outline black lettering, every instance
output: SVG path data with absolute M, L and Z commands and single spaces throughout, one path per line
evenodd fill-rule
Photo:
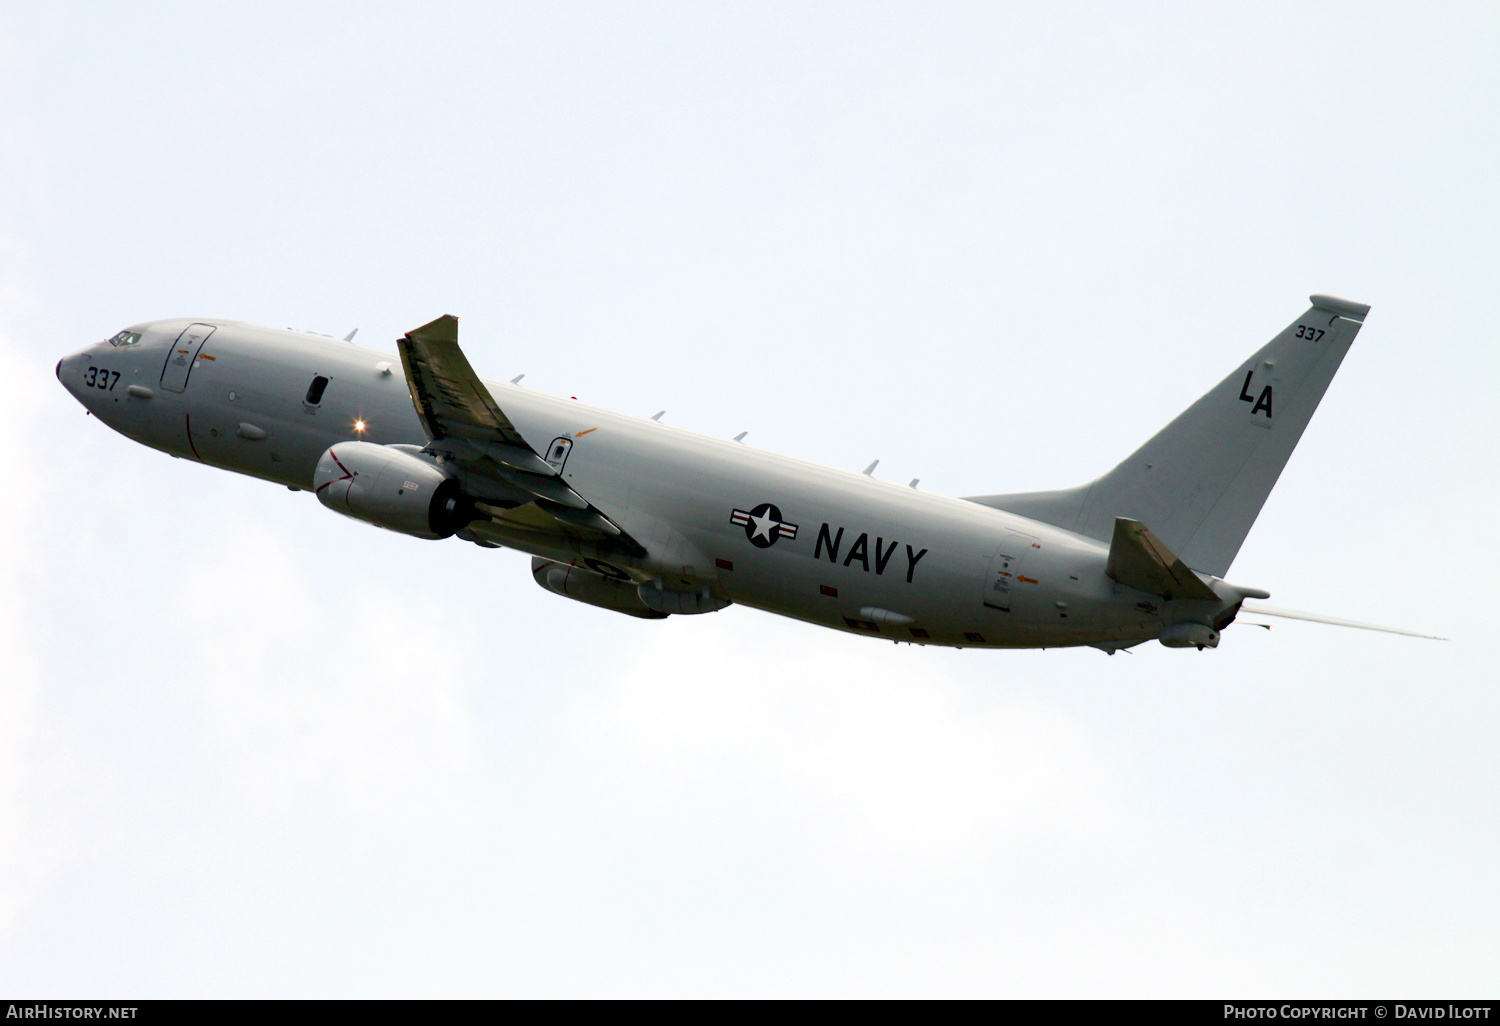
M 856 559 L 861 561 L 864 571 L 869 572 L 868 549 L 868 533 L 861 533 L 852 546 L 843 563 L 846 568 Z
M 876 574 L 882 575 L 899 542 L 893 540 L 882 555 L 883 538 L 878 536 L 876 541 L 875 558 Z
M 1247 373 L 1247 375 L 1239 396 L 1240 400 L 1249 403 L 1255 403 L 1255 398 L 1247 393 L 1253 377 L 1253 369 Z
M 1272 386 L 1266 385 L 1252 410 L 1252 416 L 1264 410 L 1268 419 L 1272 418 L 1272 405 L 1273 393 Z
M 815 559 L 820 558 L 826 543 L 829 561 L 837 563 L 839 549 L 841 544 L 844 528 L 840 527 L 836 536 L 830 537 L 829 526 L 826 522 L 821 526 L 815 546 Z
M 929 550 L 924 548 L 919 552 L 915 552 L 912 546 L 908 544 L 905 546 L 908 563 L 908 568 L 906 576 L 907 583 L 912 583 L 915 566 L 926 555 Z

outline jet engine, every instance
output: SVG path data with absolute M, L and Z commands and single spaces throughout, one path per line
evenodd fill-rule
M 653 610 L 640 600 L 635 582 L 598 573 L 592 570 L 538 557 L 532 557 L 532 573 L 538 584 L 556 594 L 588 604 L 642 618 L 653 619 L 667 618 L 667 612 Z
M 450 537 L 475 517 L 472 506 L 456 482 L 433 465 L 401 449 L 359 441 L 348 441 L 335 444 L 323 453 L 315 470 L 314 491 L 321 502 L 334 511 L 396 532 L 432 540 Z

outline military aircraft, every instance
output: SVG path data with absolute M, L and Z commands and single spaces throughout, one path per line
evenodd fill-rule
M 484 548 L 507 546 L 532 555 L 533 578 L 545 589 L 580 602 L 642 618 L 708 613 L 739 603 L 827 627 L 893 641 L 967 648 L 1096 647 L 1110 654 L 1154 639 L 1171 648 L 1212 648 L 1242 610 L 1385 630 L 1391 629 L 1244 603 L 1270 594 L 1223 579 L 1369 310 L 1365 305 L 1318 294 L 1307 311 L 1122 463 L 1090 484 L 1055 492 L 947 497 L 853 473 L 525 389 L 518 384 L 481 380 L 458 345 L 458 318 L 445 314 L 398 339 L 399 358 L 324 335 L 215 318 L 157 320 L 136 325 L 58 361 L 56 376 L 89 412 L 124 436 L 172 455 L 310 492 L 329 510 L 421 540 L 458 538 Z

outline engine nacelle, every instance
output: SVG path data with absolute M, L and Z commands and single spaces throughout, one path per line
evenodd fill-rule
M 332 510 L 395 532 L 432 540 L 450 537 L 472 519 L 472 510 L 458 483 L 424 460 L 395 448 L 359 441 L 337 442 L 322 455 L 315 471 L 314 492 L 322 503 Z
M 642 618 L 655 619 L 666 618 L 667 613 L 651 609 L 640 600 L 635 582 L 603 575 L 587 569 L 540 557 L 532 557 L 532 573 L 537 583 L 553 593 L 588 604 Z

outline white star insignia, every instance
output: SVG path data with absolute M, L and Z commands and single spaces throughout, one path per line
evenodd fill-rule
M 756 529 L 751 537 L 763 537 L 770 538 L 770 531 L 779 524 L 777 520 L 773 519 L 768 513 L 761 516 L 753 516 L 749 519 L 756 525 Z

